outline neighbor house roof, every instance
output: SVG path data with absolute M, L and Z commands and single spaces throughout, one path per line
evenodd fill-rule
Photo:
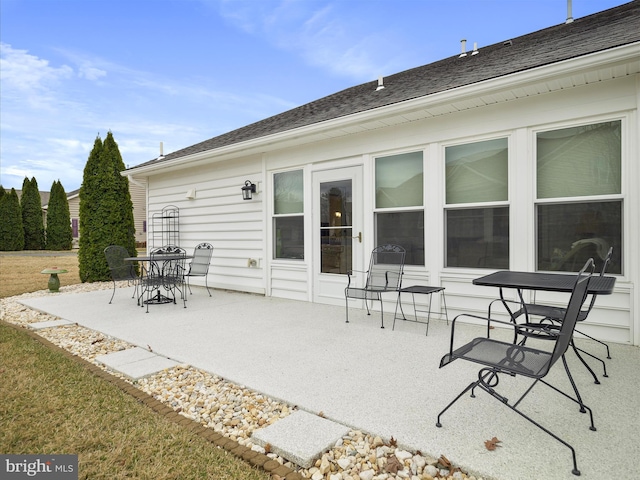
M 459 54 L 436 62 L 401 72 L 384 78 L 384 89 L 377 90 L 377 80 L 352 87 L 309 103 L 177 151 L 134 167 L 129 170 L 152 165 L 280 133 L 438 93 L 555 63 L 634 43 L 640 42 L 640 0 L 635 0 L 621 6 L 515 38 L 481 48 L 478 55 L 472 55 L 469 50 L 466 57 L 461 58 Z

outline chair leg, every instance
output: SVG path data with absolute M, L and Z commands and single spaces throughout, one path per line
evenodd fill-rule
M 345 293 L 346 312 L 346 322 L 344 323 L 349 323 L 348 314 L 349 309 L 348 302 L 348 298 Z
M 114 279 L 113 284 L 113 290 L 111 298 L 109 302 L 109 304 L 111 304 L 115 294 L 116 288 L 116 284 Z
M 605 347 L 607 351 L 607 359 L 611 359 L 609 345 L 604 342 L 597 339 L 583 332 L 576 329 L 575 332 L 588 338 L 598 343 L 599 343 Z
M 570 372 L 566 359 L 565 355 L 563 353 L 562 358 L 564 367 L 573 389 L 575 394 L 576 394 L 577 402 L 580 406 L 580 413 L 586 413 L 585 407 L 577 387 Z
M 210 297 L 212 296 L 208 286 L 208 274 L 206 274 L 205 277 L 205 284 L 207 291 L 208 292 Z
M 584 353 L 601 362 L 604 372 L 604 377 L 607 377 L 606 366 L 604 361 L 593 355 L 575 346 L 574 342 L 572 340 L 571 345 L 575 353 L 578 358 L 589 372 L 592 376 L 595 384 L 600 384 L 600 382 L 596 375 L 586 361 L 580 354 L 580 352 Z
M 437 418 L 436 427 L 441 428 L 442 426 L 440 419 L 443 414 L 464 395 L 470 390 L 474 389 L 474 388 L 480 384 L 480 380 L 477 381 L 470 384 L 457 396 L 438 414 Z
M 479 380 L 470 384 L 450 403 L 440 412 L 437 418 L 436 426 L 441 427 L 440 417 L 455 403 L 470 390 L 475 390 L 476 386 L 480 388 L 515 412 L 522 417 L 567 447 L 571 450 L 573 465 L 572 473 L 577 476 L 581 475 L 577 465 L 577 460 L 575 450 L 570 444 L 519 410 L 517 406 L 520 402 L 529 392 L 537 382 L 537 380 L 533 383 L 514 405 L 510 405 L 507 399 L 496 392 L 493 388 L 498 382 L 496 372 L 490 371 L 484 369 L 479 372 Z M 581 403 L 541 379 L 540 381 L 577 403 Z M 591 417 L 591 430 L 595 430 L 591 410 L 589 409 Z

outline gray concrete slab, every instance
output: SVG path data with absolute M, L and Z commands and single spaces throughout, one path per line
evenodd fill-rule
M 113 370 L 120 373 L 133 380 L 137 380 L 176 366 L 180 363 L 149 351 L 139 347 L 133 348 L 98 356 L 94 359 Z
M 50 320 L 52 321 L 37 322 L 28 324 L 28 328 L 33 330 L 37 330 L 56 327 L 57 327 L 74 323 L 67 320 Z
M 349 432 L 349 428 L 343 425 L 304 411 L 297 411 L 267 427 L 256 431 L 252 435 L 253 442 L 264 447 L 269 443 L 272 452 L 281 456 L 304 468 L 310 468 L 321 455 L 335 445 L 337 441 Z
M 25 304 L 146 349 L 149 345 L 155 353 L 201 369 L 314 414 L 321 412 L 331 421 L 389 439 L 397 439 L 399 447 L 438 457 L 443 454 L 462 468 L 485 478 L 516 480 L 571 478 L 571 451 L 483 392 L 478 392 L 476 398 L 464 397 L 441 418 L 442 428 L 435 427 L 437 415 L 466 385 L 477 379 L 478 367 L 462 360 L 439 370 L 439 361 L 449 348 L 450 325 L 432 318 L 428 337 L 422 325 L 399 321 L 394 328 L 379 329 L 379 311 L 367 316 L 364 310 L 352 309 L 346 325 L 344 306 L 331 306 L 215 290 L 211 299 L 202 288 L 189 295 L 186 309 L 180 304 L 150 306 L 148 314 L 132 300 L 121 295 L 109 306 L 110 290 L 20 299 Z M 636 478 L 640 453 L 640 348 L 610 343 L 613 358 L 607 362 L 609 376 L 596 385 L 572 352 L 566 356 L 585 403 L 593 409 L 597 432 L 590 431 L 587 416 L 578 412 L 578 407 L 543 385 L 537 385 L 520 407 L 576 448 L 578 464 L 584 479 Z M 527 379 L 502 377 L 499 389 L 508 398 L 516 398 L 528 385 Z M 561 363 L 554 367 L 547 379 L 568 391 L 572 391 Z M 485 333 L 484 328 L 458 324 L 456 334 L 460 342 Z M 483 442 L 495 436 L 502 441 L 501 448 L 488 452 Z M 602 347 L 585 340 L 577 340 L 579 346 L 600 355 Z M 451 319 L 458 313 L 449 305 Z M 385 317 L 391 328 L 392 314 Z

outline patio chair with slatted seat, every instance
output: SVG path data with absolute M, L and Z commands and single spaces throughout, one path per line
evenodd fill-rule
M 578 404 L 589 413 L 591 425 L 589 429 L 595 431 L 592 411 L 582 401 L 581 397 L 575 398 L 547 382 L 545 378 L 556 362 L 561 359 L 568 377 L 576 393 L 575 384 L 567 366 L 565 354 L 569 346 L 578 317 L 586 298 L 588 285 L 593 269 L 593 260 L 589 259 L 577 276 L 568 305 L 559 330 L 543 332 L 554 340 L 553 350 L 543 350 L 525 345 L 480 336 L 461 346 L 455 347 L 455 325 L 460 318 L 469 318 L 493 324 L 497 323 L 513 329 L 519 328 L 516 324 L 469 314 L 460 314 L 452 321 L 450 347 L 449 352 L 443 356 L 440 362 L 440 369 L 459 359 L 483 365 L 478 374 L 478 379 L 470 384 L 438 414 L 436 426 L 441 427 L 441 416 L 465 394 L 471 390 L 471 397 L 475 397 L 475 388 L 483 390 L 515 412 L 571 450 L 573 465 L 572 474 L 580 475 L 577 465 L 576 455 L 574 447 L 517 408 L 520 403 L 538 383 L 543 383 L 566 398 Z M 512 403 L 504 396 L 496 391 L 502 374 L 533 379 L 532 383 L 518 400 Z M 554 403 L 546 408 L 562 408 Z M 542 331 L 543 327 L 532 327 L 532 330 Z
M 364 300 L 368 315 L 370 315 L 369 301 L 379 301 L 381 312 L 381 328 L 384 328 L 384 316 L 382 294 L 389 292 L 395 292 L 396 297 L 401 285 L 406 251 L 402 246 L 390 244 L 375 247 L 371 254 L 369 269 L 365 272 L 366 278 L 364 285 L 359 287 L 352 284 L 355 270 L 348 271 L 348 284 L 345 290 L 346 314 L 346 323 L 349 323 L 348 315 L 349 311 L 349 305 L 348 301 L 350 298 Z
M 189 264 L 185 277 L 190 294 L 192 294 L 190 286 L 190 277 L 204 277 L 205 281 L 205 285 L 210 297 L 212 296 L 208 286 L 208 272 L 213 250 L 213 246 L 209 243 L 204 242 L 197 245 L 194 250 L 193 258 Z

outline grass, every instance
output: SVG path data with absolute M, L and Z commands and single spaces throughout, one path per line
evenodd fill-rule
M 26 252 L 0 252 L 0 299 L 24 293 L 47 289 L 49 275 L 39 273 L 45 268 L 57 267 L 68 270 L 68 273 L 58 275 L 62 286 L 80 283 L 77 252 L 33 251 Z
M 153 479 L 204 479 L 267 480 L 268 475 L 179 425 L 158 414 L 113 384 L 92 374 L 84 365 L 66 356 L 58 350 L 49 348 L 22 331 L 0 323 L 0 416 L 2 423 L 0 430 L 0 453 L 9 454 L 77 454 L 79 459 L 79 479 L 109 479 L 130 478 Z M 77 257 L 54 257 L 56 262 L 53 266 L 50 259 L 1 255 L 3 296 L 10 291 L 14 294 L 46 288 L 46 281 L 39 272 L 47 266 L 69 267 L 75 262 L 75 274 L 70 267 L 70 278 L 77 276 Z M 16 291 L 15 287 L 5 283 L 14 283 L 10 263 L 23 271 L 21 282 L 26 290 Z M 57 258 L 70 262 L 65 264 Z

